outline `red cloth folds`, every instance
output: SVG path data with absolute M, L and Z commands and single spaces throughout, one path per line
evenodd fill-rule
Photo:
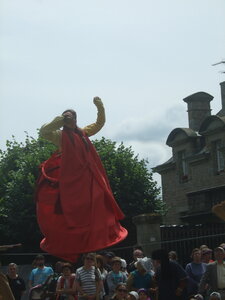
M 36 197 L 37 203 L 37 217 L 40 228 L 45 237 L 41 243 L 41 248 L 51 254 L 62 258 L 72 262 L 76 261 L 77 257 L 82 253 L 99 250 L 113 245 L 123 240 L 127 235 L 127 231 L 121 226 L 119 222 L 124 216 L 113 196 L 106 174 L 99 157 L 94 147 L 90 141 L 86 136 L 82 136 L 65 128 L 62 132 L 62 155 L 56 153 L 41 166 L 42 172 L 38 181 Z M 83 140 L 85 137 L 86 143 Z

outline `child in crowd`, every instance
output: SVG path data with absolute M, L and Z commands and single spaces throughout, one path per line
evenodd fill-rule
M 130 293 L 129 291 L 128 298 L 130 300 L 138 300 L 139 298 L 139 296 L 137 292 L 135 291 L 131 291 Z
M 148 293 L 146 289 L 142 288 L 138 290 L 139 300 L 151 300 L 149 296 L 148 297 Z

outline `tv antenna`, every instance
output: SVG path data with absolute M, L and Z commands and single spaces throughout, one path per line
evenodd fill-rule
M 222 61 L 212 64 L 212 66 L 220 65 L 221 64 L 225 64 L 225 60 L 220 60 Z M 225 73 L 225 71 L 218 71 L 221 73 Z

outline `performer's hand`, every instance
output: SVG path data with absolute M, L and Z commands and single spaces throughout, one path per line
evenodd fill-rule
M 102 100 L 98 97 L 94 97 L 93 102 L 96 106 L 101 105 L 103 105 Z

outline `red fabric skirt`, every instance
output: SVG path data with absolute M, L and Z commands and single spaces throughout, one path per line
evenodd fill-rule
M 62 154 L 58 153 L 54 153 L 51 158 L 41 164 L 41 174 L 38 180 L 36 198 L 37 218 L 41 231 L 45 237 L 41 242 L 40 246 L 44 251 L 68 261 L 75 262 L 80 254 L 95 251 L 115 245 L 127 237 L 127 230 L 120 225 L 119 220 L 124 217 L 113 196 L 106 174 L 99 157 L 89 139 L 85 136 L 86 144 L 77 133 L 63 131 L 62 138 Z

